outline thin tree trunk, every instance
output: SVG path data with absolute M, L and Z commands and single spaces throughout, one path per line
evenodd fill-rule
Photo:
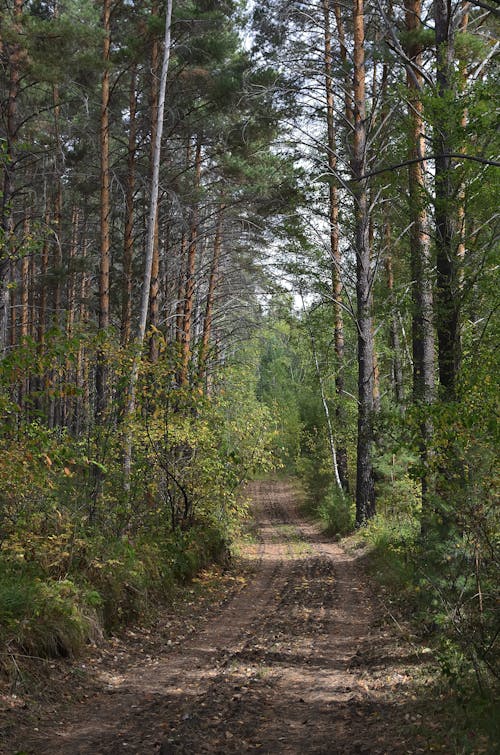
M 31 250 L 28 254 L 30 242 L 30 218 L 26 213 L 23 225 L 23 237 L 21 249 L 20 290 L 20 341 L 21 345 L 27 341 L 29 334 L 29 278 L 30 260 L 32 255 Z M 29 388 L 29 372 L 21 377 L 19 389 L 19 404 L 25 410 L 24 404 Z M 29 418 L 25 415 L 27 420 Z
M 375 336 L 376 328 L 373 315 L 373 286 L 371 289 L 372 300 L 370 305 L 372 313 L 372 332 L 373 354 L 373 411 L 379 414 L 381 403 L 380 376 L 379 362 L 376 339 Z M 378 84 L 378 69 L 376 57 L 373 61 L 371 95 L 371 107 L 370 105 L 372 129 L 378 120 L 377 110 Z M 369 225 L 369 243 L 372 260 L 372 267 L 376 269 L 377 261 L 374 251 L 374 247 L 375 229 L 373 213 L 370 213 L 368 221 Z M 367 193 L 369 206 L 371 207 L 373 200 L 374 191 L 370 189 Z M 375 35 L 375 44 L 378 45 L 380 38 L 380 33 L 377 28 Z M 386 84 L 383 81 L 382 87 Z M 382 90 L 382 97 L 385 95 Z
M 137 98 L 136 87 L 137 73 L 135 65 L 131 71 L 130 82 L 129 105 L 129 129 L 127 163 L 126 202 L 124 240 L 123 273 L 121 329 L 121 342 L 123 346 L 128 345 L 131 334 L 132 300 L 133 283 L 132 278 L 134 215 L 135 167 L 137 144 L 137 133 L 136 118 Z
M 361 178 L 365 174 L 366 154 L 365 50 L 364 15 L 363 0 L 354 0 L 353 24 L 354 28 L 354 82 L 353 89 L 354 111 L 354 132 L 351 167 L 355 185 L 355 226 L 356 282 L 358 343 L 358 425 L 357 458 L 356 523 L 360 526 L 375 514 L 375 495 L 372 456 L 373 432 L 373 336 L 372 332 L 370 250 L 369 235 L 369 211 L 368 194 L 366 181 Z
M 337 453 L 329 408 L 324 388 L 324 384 L 317 354 L 316 343 L 312 328 L 308 324 L 308 328 L 312 352 L 315 365 L 315 369 L 318 380 L 319 387 L 327 428 L 327 432 L 330 452 L 336 485 L 342 496 L 344 493 L 338 463 Z M 301 293 L 301 299 L 303 312 L 306 312 L 304 300 Z
M 425 162 L 419 161 L 409 166 L 409 209 L 411 224 L 410 238 L 413 310 L 412 329 L 413 359 L 413 392 L 415 400 L 431 403 L 434 396 L 434 351 L 433 298 L 431 272 L 432 264 L 427 214 L 425 206 Z M 425 155 L 425 134 L 420 93 L 422 80 L 417 71 L 413 71 L 413 75 L 407 74 L 407 85 L 409 90 L 411 127 L 409 159 L 422 159 Z M 422 47 L 417 40 L 416 32 L 420 29 L 421 0 L 405 0 L 406 18 L 406 27 L 415 41 L 409 45 L 407 50 L 409 58 L 420 67 Z
M 391 225 L 387 220 L 383 228 L 385 256 L 386 282 L 391 306 L 391 311 L 389 325 L 389 343 L 391 351 L 391 381 L 395 400 L 398 405 L 402 406 L 404 402 L 404 395 L 403 374 L 401 356 L 401 348 L 399 336 L 397 317 L 395 309 L 394 292 L 394 278 L 392 252 Z
M 39 346 L 43 346 L 45 338 L 45 333 L 47 317 L 47 277 L 49 254 L 49 230 L 51 223 L 49 203 L 48 197 L 46 203 L 44 219 L 44 239 L 41 252 L 40 271 L 41 276 L 39 304 L 38 327 L 37 338 Z
M 347 84 L 349 77 L 349 68 L 348 57 L 344 26 L 343 22 L 340 2 L 337 0 L 333 0 L 333 5 L 337 28 L 337 32 L 340 46 L 340 54 L 343 67 L 346 84 Z M 350 92 L 350 87 L 346 85 L 345 90 L 344 105 L 345 103 L 345 115 L 347 123 L 353 126 L 354 122 L 353 104 Z
M 18 303 L 17 305 L 18 298 L 17 294 L 18 288 L 18 269 L 17 250 L 13 245 L 14 239 L 12 236 L 10 245 L 11 253 L 11 257 L 9 269 L 9 280 L 11 284 L 10 297 L 10 312 L 11 312 L 9 320 L 10 325 L 9 332 L 9 344 L 12 350 L 17 344 L 18 338 Z
M 332 262 L 332 288 L 334 307 L 334 345 L 336 358 L 335 373 L 336 402 L 335 409 L 335 417 L 337 426 L 341 433 L 346 424 L 345 412 L 343 408 L 344 394 L 344 334 L 342 304 L 342 260 L 339 241 L 339 209 L 338 190 L 334 180 L 337 165 L 334 100 L 333 76 L 330 15 L 330 0 L 323 0 L 324 29 L 325 83 L 327 111 L 328 162 L 330 174 L 329 197 L 330 251 Z M 349 489 L 347 449 L 344 445 L 337 449 L 336 460 L 342 487 L 347 493 Z
M 72 230 L 69 250 L 68 261 L 69 268 L 68 271 L 67 294 L 67 307 L 66 330 L 68 337 L 72 337 L 74 329 L 76 300 L 75 299 L 75 274 L 74 267 L 77 254 L 80 214 L 78 207 L 73 207 L 71 225 Z
M 391 386 L 395 401 L 401 407 L 404 403 L 404 386 L 401 350 L 396 309 L 396 302 L 394 292 L 394 278 L 391 219 L 384 215 L 382 234 L 383 238 L 384 260 L 386 275 L 386 282 L 391 309 L 389 321 L 389 344 L 391 351 Z M 387 62 L 383 64 L 381 90 L 381 121 L 385 124 L 389 111 L 387 92 L 389 69 Z M 392 0 L 388 7 L 388 14 L 392 17 Z
M 181 236 L 179 260 L 179 267 L 176 300 L 175 323 L 175 341 L 181 349 L 183 335 L 183 319 L 185 292 L 187 251 L 188 242 L 185 231 L 183 231 Z
M 98 326 L 103 338 L 108 329 L 110 321 L 110 216 L 111 212 L 110 201 L 109 124 L 110 82 L 111 11 L 111 0 L 103 0 L 103 28 L 104 32 L 102 54 L 104 68 L 101 85 L 100 149 L 101 157 L 100 222 L 100 259 L 99 282 L 99 305 Z M 107 369 L 105 351 L 101 349 L 98 355 L 96 373 L 96 421 L 101 424 L 107 405 Z
M 158 207 L 160 163 L 166 88 L 170 55 L 171 35 L 172 0 L 167 0 L 163 57 L 159 92 L 158 117 L 152 168 L 152 180 L 146 242 L 146 255 L 139 323 L 136 341 L 136 354 L 133 363 L 129 386 L 125 421 L 129 422 L 135 410 L 135 403 L 136 389 L 145 337 L 148 314 L 154 250 L 154 240 Z M 132 440 L 130 431 L 127 427 L 124 445 L 124 486 L 127 491 L 130 487 L 130 479 L 132 455 Z
M 316 372 L 320 388 L 320 393 L 327 426 L 328 440 L 336 484 L 338 489 L 343 496 L 344 492 L 341 479 L 340 474 L 332 424 L 322 376 L 321 373 L 315 343 L 315 339 L 311 330 L 310 336 Z
M 59 88 L 57 84 L 53 85 L 54 144 L 55 148 L 54 163 L 54 178 L 55 190 L 52 226 L 54 242 L 53 259 L 54 278 L 53 301 L 53 325 L 58 328 L 62 326 L 62 280 L 63 276 L 62 233 L 62 207 L 63 203 L 60 158 L 61 145 L 60 140 L 60 103 Z M 54 15 L 57 17 L 57 10 Z
M 459 238 L 457 252 L 458 275 L 459 279 L 459 287 L 461 288 L 463 284 L 464 271 L 463 267 L 466 251 L 466 245 L 465 240 L 466 236 L 465 217 L 465 208 L 466 190 L 463 181 L 458 193 L 459 204 L 457 210 L 457 222 Z M 465 91 L 467 83 L 467 63 L 461 62 L 459 68 L 459 85 L 462 93 Z M 469 15 L 468 11 L 469 2 L 462 2 L 463 14 L 460 26 L 460 32 L 465 33 L 468 27 Z M 461 128 L 465 131 L 468 120 L 468 110 L 464 107 L 461 120 Z M 465 146 L 460 150 L 465 153 Z
M 12 202 L 14 193 L 14 179 L 16 160 L 16 145 L 18 137 L 18 128 L 17 123 L 22 51 L 19 43 L 15 41 L 7 45 L 8 53 L 9 81 L 7 105 L 5 110 L 6 132 L 6 150 L 3 174 L 2 208 L 1 225 L 4 235 L 6 247 L 12 252 L 14 240 L 14 223 Z M 11 301 L 9 286 L 11 265 L 8 254 L 5 259 L 0 260 L 0 348 L 2 352 L 9 344 L 10 319 L 11 311 L 10 307 Z M 24 0 L 13 0 L 14 30 L 20 34 Z
M 153 329 L 150 341 L 150 359 L 154 364 L 158 359 L 158 339 L 154 331 L 159 326 L 159 242 L 158 209 L 157 211 L 153 243 L 153 254 L 151 274 L 150 307 L 150 324 Z M 160 62 L 159 57 L 159 41 L 155 34 L 152 47 L 151 68 L 151 96 L 150 100 L 151 120 L 151 166 L 150 171 L 152 177 L 153 171 L 154 154 L 158 122 L 158 100 L 159 96 L 158 89 L 159 84 L 158 75 Z M 158 3 L 154 0 L 152 8 L 152 15 L 158 16 Z
M 34 341 L 36 334 L 35 324 L 36 322 L 36 271 L 37 267 L 36 260 L 36 256 L 33 252 L 29 258 L 28 286 L 29 296 L 29 311 L 28 334 Z
M 88 376 L 89 371 L 87 355 L 85 351 L 84 342 L 80 341 L 78 351 L 76 373 L 76 381 L 78 390 L 76 404 L 75 415 L 75 433 L 77 436 L 82 432 L 88 429 L 90 413 L 90 390 Z M 80 326 L 86 323 L 88 319 L 87 301 L 89 292 L 89 276 L 86 269 L 87 253 L 88 242 L 86 233 L 84 228 L 81 244 L 81 257 L 83 266 L 83 270 L 81 274 L 79 295 L 80 303 L 79 321 Z
M 76 304 L 75 300 L 76 286 L 74 266 L 77 253 L 79 222 L 79 208 L 75 206 L 72 211 L 71 226 L 71 235 L 68 258 L 67 297 L 66 335 L 68 339 L 72 338 L 74 333 L 75 315 Z M 62 417 L 63 426 L 69 427 L 73 421 L 76 409 L 74 396 L 65 394 L 62 408 L 63 412 Z M 72 359 L 67 358 L 65 368 L 65 382 L 67 383 L 74 380 L 76 376 L 73 365 Z
M 23 244 L 21 262 L 21 271 L 20 278 L 21 288 L 20 305 L 21 309 L 20 326 L 20 337 L 22 343 L 29 335 L 29 271 L 31 252 L 27 254 L 26 246 L 29 245 L 30 224 L 30 220 L 27 215 L 24 220 L 23 235 Z
M 435 382 L 434 309 L 432 283 L 432 260 L 426 207 L 425 172 L 425 162 L 421 161 L 409 165 L 409 213 L 411 222 L 410 239 L 410 254 L 413 310 L 412 323 L 413 400 L 430 406 L 434 399 Z M 413 71 L 407 70 L 407 83 L 410 105 L 410 159 L 422 159 L 425 155 L 425 128 L 422 114 L 423 110 L 420 92 L 422 78 L 418 71 L 422 61 L 422 46 L 416 33 L 421 29 L 421 0 L 405 0 L 406 27 L 411 41 L 407 47 L 408 58 L 418 66 Z M 429 514 L 431 490 L 431 483 L 428 471 L 428 457 L 432 436 L 432 425 L 428 417 L 422 419 L 421 430 L 420 453 L 423 471 L 421 477 L 422 505 L 422 526 L 425 530 Z
M 197 239 L 199 231 L 198 224 L 199 219 L 198 204 L 198 190 L 200 185 L 201 173 L 201 137 L 197 137 L 195 160 L 194 195 L 194 200 L 191 221 L 190 237 L 187 258 L 187 269 L 185 295 L 183 322 L 183 333 L 180 378 L 180 385 L 186 385 L 188 381 L 188 377 L 189 363 L 191 355 L 191 346 L 193 311 L 195 288 L 195 275 L 197 244 Z
M 456 214 L 455 185 L 451 158 L 447 156 L 454 151 L 449 123 L 449 113 L 441 106 L 434 124 L 433 135 L 435 158 L 435 200 L 437 291 L 436 305 L 440 385 L 444 397 L 449 400 L 456 399 L 457 383 L 461 354 L 460 331 L 460 302 L 458 282 L 459 277 L 457 259 L 454 248 L 456 224 Z M 435 27 L 437 95 L 445 102 L 453 91 L 453 11 L 448 0 L 435 0 L 434 5 Z
M 212 259 L 203 325 L 203 329 L 200 348 L 198 372 L 200 381 L 205 378 L 211 332 L 213 311 L 216 289 L 218 280 L 220 256 L 222 245 L 222 229 L 225 206 L 222 202 L 218 212 Z

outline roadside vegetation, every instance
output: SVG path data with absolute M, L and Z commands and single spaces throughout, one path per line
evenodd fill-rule
M 12 425 L 0 451 L 0 541 L 1 669 L 14 678 L 24 659 L 77 655 L 86 644 L 127 623 L 144 621 L 155 605 L 169 600 L 175 587 L 190 580 L 207 564 L 228 562 L 232 541 L 246 512 L 240 484 L 255 472 L 273 468 L 268 410 L 254 399 L 252 378 L 243 369 L 226 369 L 218 396 L 202 398 L 197 390 L 182 392 L 182 414 L 174 404 L 181 396 L 151 386 L 165 385 L 168 376 L 148 367 L 140 377 L 140 400 L 130 428 L 136 452 L 128 491 L 123 489 L 123 455 L 120 437 L 108 430 L 76 438 L 62 429 L 49 429 L 36 419 Z M 154 401 L 156 409 L 151 415 L 145 409 Z M 5 410 L 13 409 L 4 391 Z

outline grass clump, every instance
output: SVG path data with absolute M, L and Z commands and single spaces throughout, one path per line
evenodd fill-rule
M 7 651 L 3 658 L 4 669 L 9 667 L 13 656 L 19 654 L 36 657 L 70 657 L 76 655 L 86 643 L 94 640 L 100 635 L 100 625 L 97 612 L 100 601 L 99 595 L 76 584 L 70 579 L 60 580 L 42 579 L 26 572 L 4 571 L 0 576 L 0 604 L 2 611 L 2 617 L 0 623 L 0 641 Z

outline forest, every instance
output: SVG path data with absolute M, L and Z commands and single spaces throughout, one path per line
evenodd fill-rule
M 244 494 L 248 481 L 291 480 L 326 538 L 366 550 L 367 574 L 431 654 L 436 696 L 475 722 L 444 753 L 495 753 L 494 701 L 499 677 L 498 353 L 499 172 L 498 83 L 500 9 L 493 0 L 5 0 L 0 6 L 0 692 L 21 694 L 36 673 L 30 663 L 80 659 L 90 644 L 147 621 L 155 605 L 166 605 L 208 569 L 237 570 L 237 546 L 252 514 L 252 497 Z M 338 752 L 427 752 L 433 749 L 353 749 Z M 327 752 L 304 745 L 293 752 Z

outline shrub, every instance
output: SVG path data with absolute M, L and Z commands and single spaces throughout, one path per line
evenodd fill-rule
M 316 510 L 322 524 L 327 534 L 344 536 L 351 532 L 354 526 L 354 518 L 355 512 L 351 499 L 341 493 L 335 486 L 331 485 L 325 496 L 317 506 Z

